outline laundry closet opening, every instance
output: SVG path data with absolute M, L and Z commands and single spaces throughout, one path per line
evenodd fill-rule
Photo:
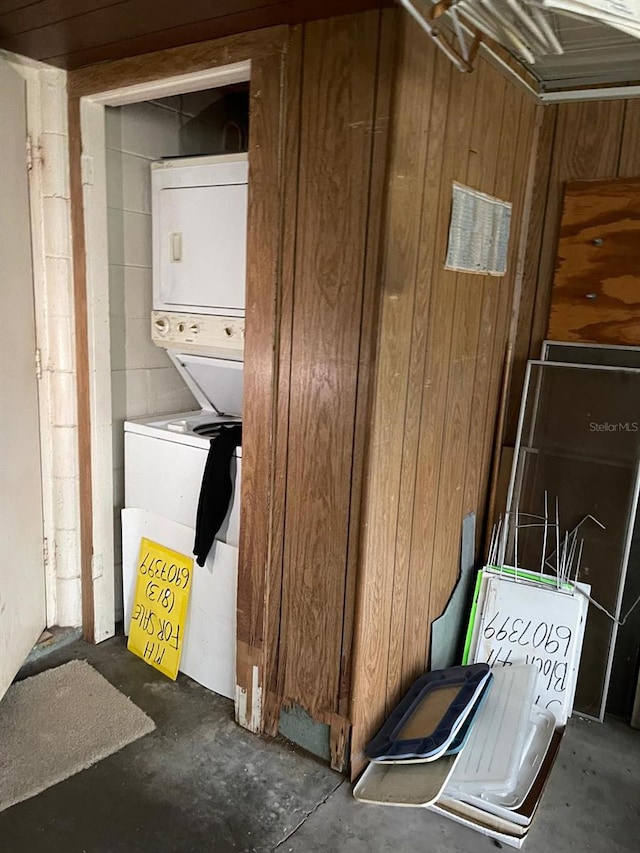
M 214 691 L 233 698 L 235 694 L 236 603 L 241 461 L 240 431 L 242 404 L 249 116 L 249 81 L 241 81 L 216 88 L 105 108 L 106 180 L 112 442 L 114 584 L 115 620 L 129 626 L 141 536 L 191 555 L 199 520 L 197 516 L 205 466 L 209 472 L 209 488 L 206 523 L 217 515 L 215 543 L 198 531 L 198 553 L 205 565 L 196 567 L 188 629 L 180 669 Z M 220 485 L 224 472 L 210 471 L 212 446 L 223 430 L 229 447 L 220 461 L 232 486 L 230 497 Z

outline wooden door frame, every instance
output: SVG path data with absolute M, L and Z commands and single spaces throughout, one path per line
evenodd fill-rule
M 114 634 L 111 472 L 111 418 L 109 344 L 104 133 L 104 105 L 137 101 L 206 87 L 218 68 L 251 62 L 249 163 L 250 167 L 247 266 L 244 440 L 243 444 L 242 521 L 239 546 L 236 717 L 241 724 L 255 731 L 263 730 L 262 692 L 277 664 L 281 562 L 278 556 L 278 507 L 283 506 L 284 479 L 275 472 L 277 415 L 283 414 L 278 388 L 282 305 L 283 235 L 287 232 L 283 202 L 289 170 L 283 166 L 283 153 L 292 147 L 287 138 L 287 118 L 295 107 L 287 89 L 289 53 L 300 52 L 300 28 L 278 27 L 97 65 L 68 73 L 68 103 L 80 476 L 80 525 L 83 627 L 85 639 L 96 643 Z

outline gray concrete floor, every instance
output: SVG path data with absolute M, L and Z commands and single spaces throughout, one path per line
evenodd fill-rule
M 153 718 L 158 729 L 89 769 L 0 814 L 0 853 L 108 853 L 216 851 L 300 853 L 402 853 L 406 851 L 465 853 L 495 849 L 496 842 L 424 811 L 360 805 L 353 800 L 349 783 L 318 762 L 281 741 L 263 740 L 234 725 L 231 703 L 212 694 L 182 675 L 174 684 L 126 651 L 123 637 L 95 647 L 78 641 L 31 663 L 21 673 L 21 678 L 74 658 L 85 659 Z M 532 853 L 555 851 L 640 851 L 640 733 L 614 720 L 604 725 L 578 720 L 571 723 L 538 814 L 524 849 Z

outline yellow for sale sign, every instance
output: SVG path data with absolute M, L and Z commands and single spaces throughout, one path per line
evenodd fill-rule
M 183 643 L 193 571 L 193 559 L 142 537 L 138 564 L 136 589 L 129 632 L 128 649 L 174 681 L 177 676 Z

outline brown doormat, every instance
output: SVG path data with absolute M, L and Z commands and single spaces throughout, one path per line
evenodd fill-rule
M 11 686 L 0 703 L 0 811 L 37 794 L 51 786 L 88 767 L 155 729 L 155 723 L 85 661 L 72 661 L 64 665 L 41 673 Z

